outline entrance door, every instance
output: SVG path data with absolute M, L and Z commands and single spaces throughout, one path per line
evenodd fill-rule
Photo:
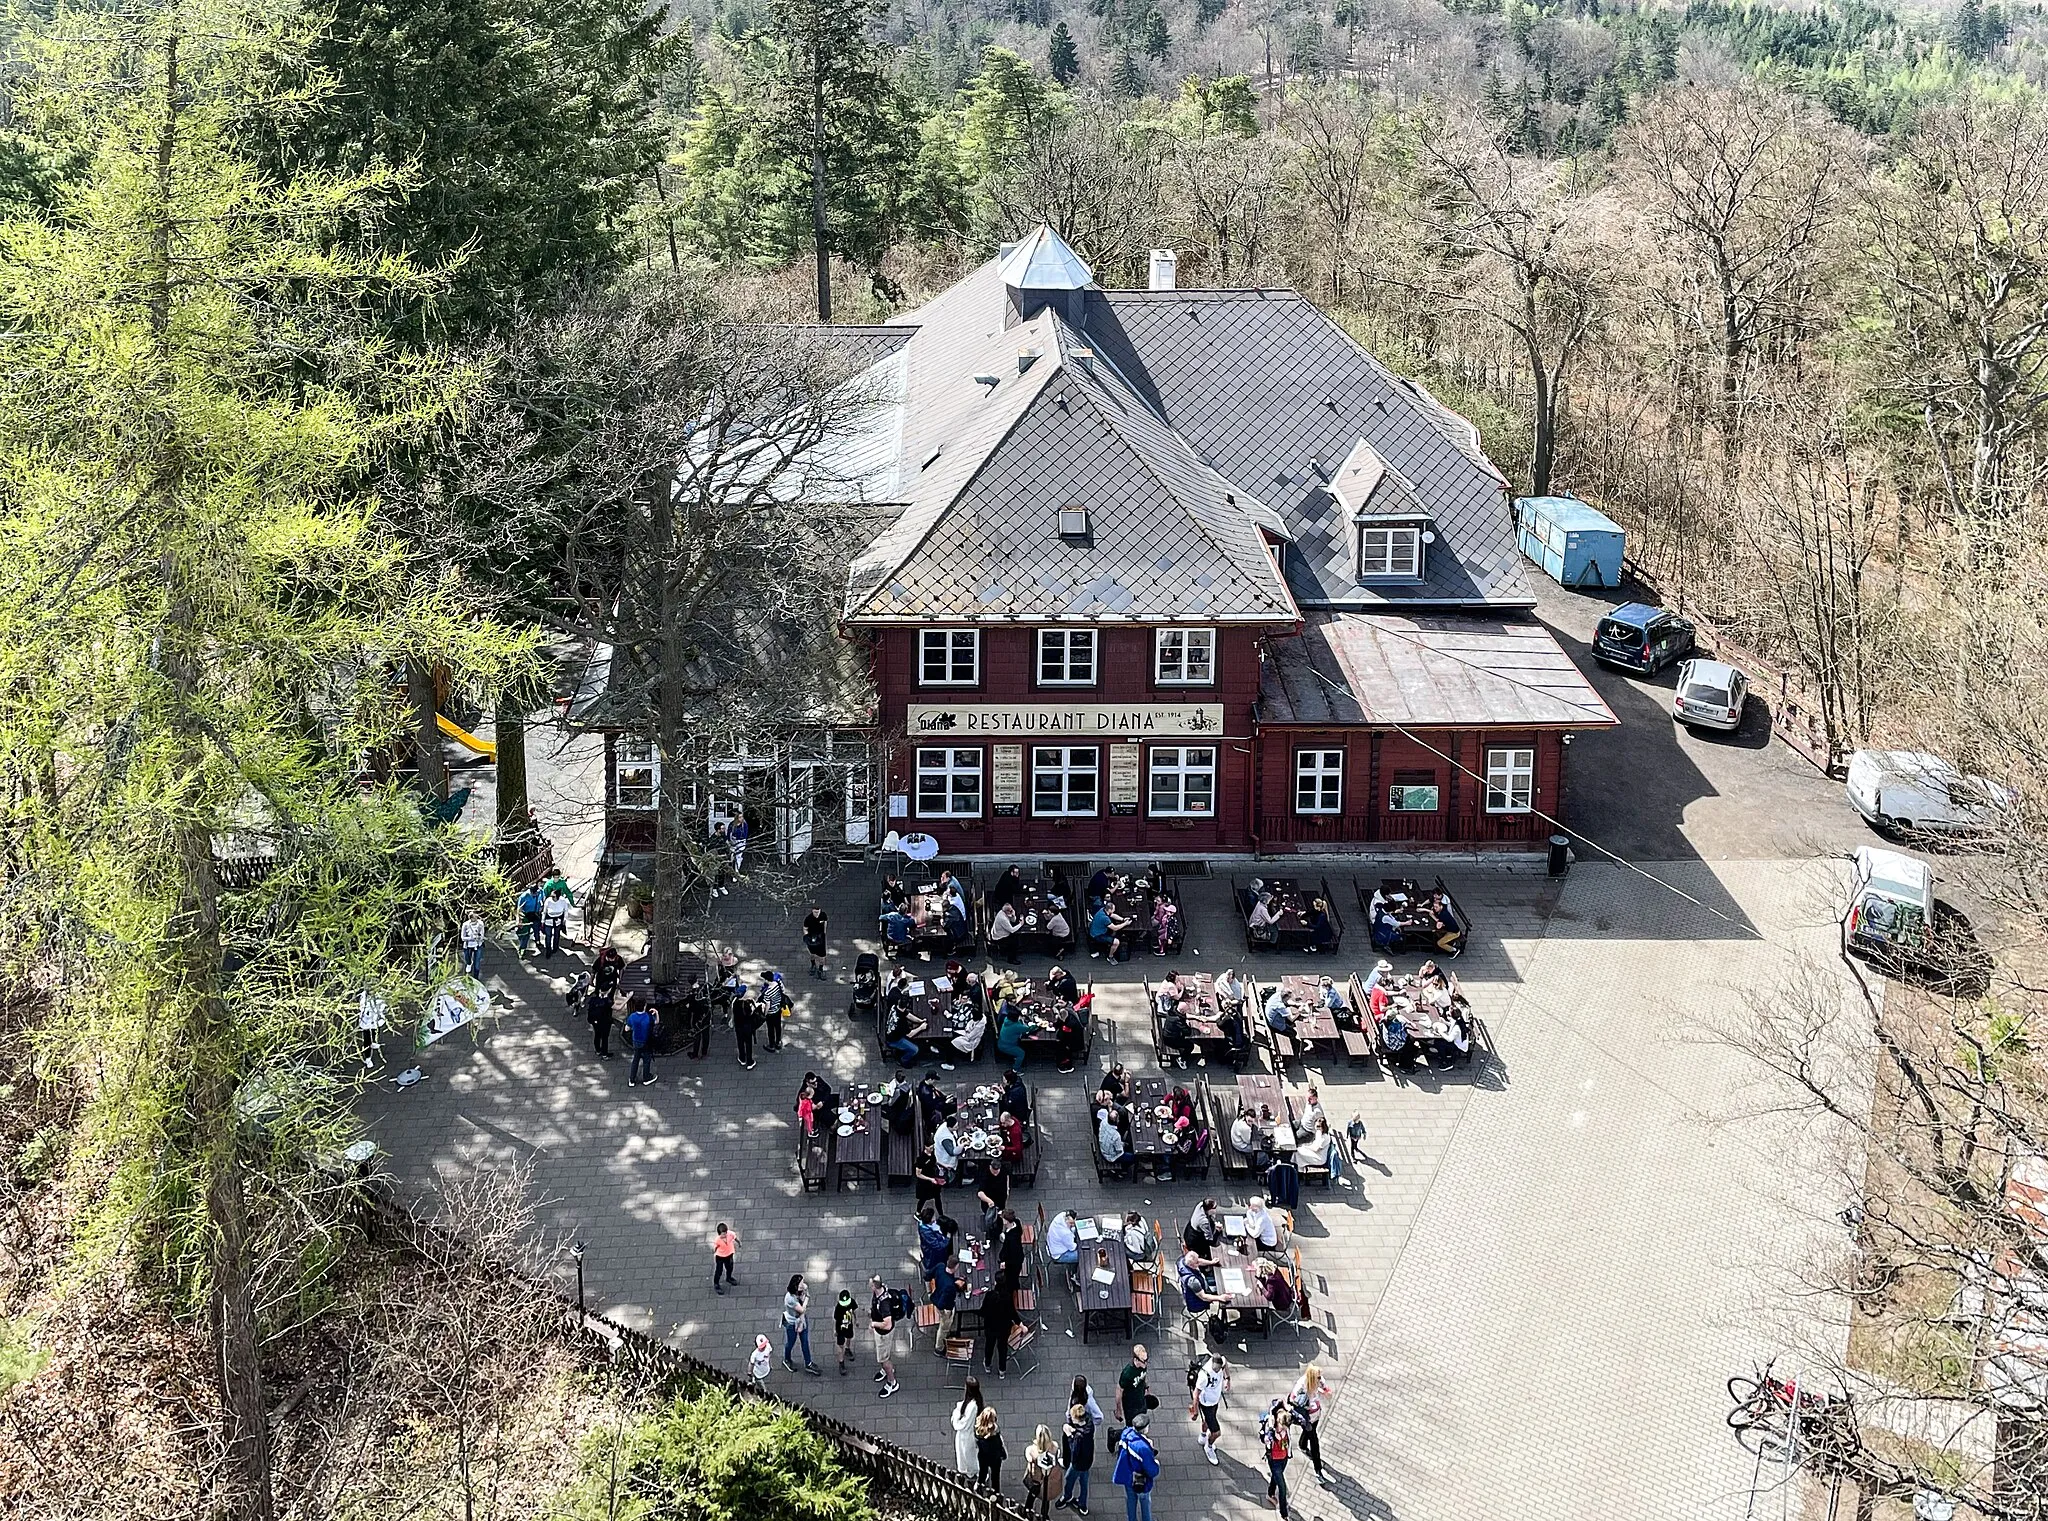
M 795 763 L 790 767 L 787 796 L 779 812 L 781 823 L 781 843 L 784 859 L 794 859 L 803 855 L 812 847 L 816 823 L 817 766 L 806 763 Z
M 865 764 L 847 766 L 843 770 L 844 816 L 845 842 L 849 845 L 865 846 L 870 843 L 871 833 L 872 788 L 869 770 Z

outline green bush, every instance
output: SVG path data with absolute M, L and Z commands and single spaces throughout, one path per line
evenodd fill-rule
M 831 1445 L 794 1410 L 738 1398 L 722 1389 L 673 1400 L 647 1416 L 620 1428 L 597 1431 L 586 1443 L 567 1513 L 581 1521 L 871 1521 L 873 1513 L 861 1480 L 843 1469 Z

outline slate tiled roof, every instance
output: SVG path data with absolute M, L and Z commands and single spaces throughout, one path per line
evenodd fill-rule
M 1307 615 L 1300 638 L 1273 640 L 1263 672 L 1258 716 L 1266 724 L 1396 724 L 1413 727 L 1481 726 L 1610 727 L 1618 721 L 1548 630 L 1532 620 L 1459 614 L 1442 616 L 1321 612 Z
M 1129 377 L 1141 396 L 1220 473 L 1269 502 L 1283 516 L 1296 542 L 1287 559 L 1290 584 L 1301 607 L 1384 607 L 1411 604 L 1524 607 L 1534 604 L 1513 539 L 1510 509 L 1498 473 L 1485 461 L 1470 426 L 1417 386 L 1392 374 L 1304 298 L 1289 291 L 1089 291 L 1083 321 L 1090 341 Z M 1429 505 L 1436 530 L 1423 583 L 1357 585 L 1350 523 L 1323 486 L 1362 439 Z

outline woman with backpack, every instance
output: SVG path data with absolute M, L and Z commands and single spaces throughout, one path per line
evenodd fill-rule
M 1318 1364 L 1307 1365 L 1289 1398 L 1289 1409 L 1300 1430 L 1300 1448 L 1311 1459 L 1318 1482 L 1327 1485 L 1328 1479 L 1322 1464 L 1318 1428 L 1324 1400 L 1325 1390 Z
M 1049 1516 L 1053 1492 L 1060 1478 L 1060 1454 L 1049 1428 L 1042 1424 L 1037 1427 L 1031 1445 L 1027 1448 L 1024 1480 L 1027 1513 L 1035 1499 L 1042 1521 Z
M 1285 1472 L 1291 1454 L 1290 1423 L 1285 1401 L 1275 1399 L 1260 1424 L 1260 1435 L 1269 1470 L 1268 1499 L 1275 1504 L 1282 1521 L 1289 1521 L 1290 1512 Z

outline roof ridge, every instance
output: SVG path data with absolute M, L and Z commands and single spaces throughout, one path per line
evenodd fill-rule
M 1005 443 L 1029 411 L 1060 366 L 1046 363 L 1038 361 L 1014 378 L 1028 382 L 1021 399 L 1013 402 L 1015 409 L 999 433 L 993 434 L 947 497 L 936 505 L 920 532 L 896 558 L 877 574 L 875 581 L 858 605 L 849 605 L 846 616 L 855 618 L 926 543 L 972 484 L 989 458 Z M 1049 308 L 1019 327 L 1034 328 L 1051 316 Z M 1008 334 L 1019 331 L 1014 328 L 1002 330 Z M 1033 370 L 1043 370 L 1034 380 Z M 905 483 L 899 481 L 899 489 L 905 489 Z M 983 402 L 993 399 L 985 394 Z
M 1085 341 L 1086 337 L 1055 315 L 1051 323 L 1061 359 L 1060 370 L 1066 370 L 1070 335 L 1093 356 L 1089 363 L 1102 363 L 1115 376 L 1126 394 L 1195 464 L 1224 484 L 1229 505 L 1236 507 L 1240 498 L 1265 508 L 1265 504 L 1221 472 L 1151 406 L 1118 366 Z M 1237 563 L 1235 553 L 1182 497 L 1173 484 L 1163 477 L 1144 448 L 1132 439 L 1120 420 L 1104 410 L 1099 400 L 1090 396 L 1089 403 L 1099 418 L 1116 433 L 1145 472 L 1226 561 L 1234 565 L 1249 583 L 1252 579 Z M 1281 594 L 1277 604 L 1298 617 L 1300 611 L 1260 537 L 1261 560 Z M 1244 509 L 1239 508 L 1245 528 L 1257 538 L 1258 529 Z M 1092 382 L 1098 379 L 1075 359 L 1076 374 Z

